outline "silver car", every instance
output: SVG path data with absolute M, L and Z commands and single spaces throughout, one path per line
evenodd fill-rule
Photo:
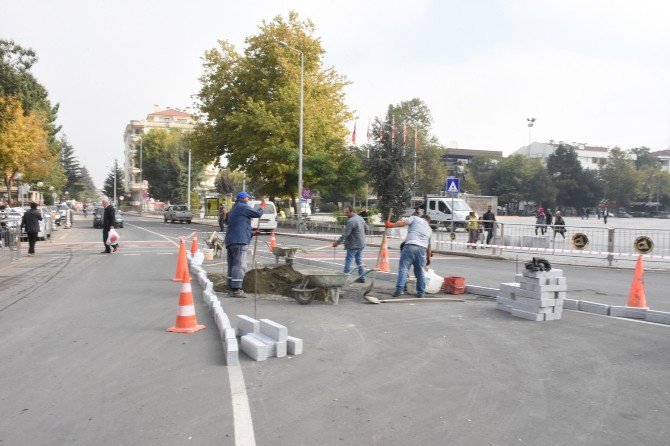
M 53 230 L 53 224 L 49 210 L 44 206 L 36 208 L 42 214 L 42 219 L 39 223 L 40 229 L 38 233 L 38 239 L 43 241 L 51 237 Z M 22 228 L 21 237 L 27 239 L 27 234 L 24 227 Z M 30 207 L 24 207 L 25 212 L 30 209 Z

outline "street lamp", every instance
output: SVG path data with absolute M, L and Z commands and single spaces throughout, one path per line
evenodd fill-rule
M 531 136 L 531 130 L 533 126 L 536 119 L 534 118 L 527 118 L 527 125 L 529 129 L 528 132 L 529 132 L 528 141 L 528 149 L 530 152 Z
M 300 92 L 300 112 L 299 135 L 299 154 L 298 177 L 298 221 L 302 221 L 302 201 L 303 179 L 303 101 L 304 79 L 304 53 L 301 51 L 288 45 L 286 42 L 278 41 L 278 44 L 300 54 L 301 60 L 301 69 Z
M 143 205 L 143 194 L 144 196 L 143 189 L 143 140 L 140 134 L 139 138 L 140 142 L 140 205 L 139 214 L 142 215 Z

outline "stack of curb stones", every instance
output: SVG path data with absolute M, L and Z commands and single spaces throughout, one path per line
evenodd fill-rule
M 263 361 L 270 357 L 285 357 L 287 354 L 294 355 L 302 354 L 303 348 L 303 343 L 302 339 L 288 336 L 288 329 L 284 326 L 272 321 L 268 319 L 263 319 L 257 320 L 245 315 L 237 315 L 236 323 L 237 327 L 237 335 L 240 336 L 240 343 L 242 351 L 256 361 Z
M 303 354 L 303 343 L 302 339 L 289 336 L 287 328 L 268 319 L 256 320 L 246 316 L 238 316 L 237 330 L 232 327 L 230 320 L 224 311 L 214 289 L 214 283 L 208 279 L 207 272 L 187 255 L 190 271 L 197 280 L 203 290 L 202 299 L 211 311 L 222 341 L 226 366 L 239 366 L 239 357 L 240 343 L 244 352 L 257 361 L 261 361 L 270 356 L 282 357 L 288 354 L 294 355 Z M 245 318 L 240 331 L 240 317 Z M 251 342 L 256 348 L 244 347 Z M 238 344 L 238 332 L 242 338 Z M 246 334 L 251 334 L 250 338 L 244 339 Z M 246 332 L 244 327 L 252 327 Z M 261 358 L 265 353 L 265 357 Z
M 509 312 L 514 316 L 534 321 L 548 321 L 561 319 L 563 306 L 567 289 L 567 280 L 563 275 L 563 270 L 553 269 L 549 271 L 532 271 L 524 270 L 522 274 L 517 274 L 515 278 L 516 282 L 501 284 L 499 293 L 496 297 L 498 309 Z

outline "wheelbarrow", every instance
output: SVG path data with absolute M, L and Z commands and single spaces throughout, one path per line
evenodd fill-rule
M 277 246 L 272 248 L 272 252 L 275 257 L 276 263 L 274 264 L 278 265 L 280 257 L 284 257 L 286 265 L 292 266 L 296 251 L 297 251 L 303 248 L 296 246 Z
M 359 276 L 327 270 L 307 270 L 299 272 L 303 275 L 303 279 L 298 287 L 292 289 L 295 299 L 301 304 L 305 305 L 311 303 L 314 297 L 313 292 L 318 288 L 326 289 L 327 294 L 325 302 L 332 301 L 334 305 L 338 305 L 340 293 L 341 289 L 349 285 L 358 279 L 362 278 L 373 270 L 369 270 Z

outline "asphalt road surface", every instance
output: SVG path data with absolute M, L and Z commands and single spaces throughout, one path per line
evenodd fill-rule
M 362 301 L 363 284 L 349 287 L 337 307 L 318 301 L 304 306 L 290 299 L 232 299 L 220 295 L 225 312 L 268 318 L 288 326 L 290 334 L 305 339 L 304 355 L 255 363 L 241 354 L 241 367 L 253 425 L 253 440 L 236 444 L 283 445 L 405 445 L 409 443 L 437 445 L 644 445 L 667 444 L 670 407 L 670 327 L 567 311 L 559 322 L 533 323 L 496 310 L 493 301 L 465 295 L 466 302 L 369 305 Z M 198 321 L 209 328 L 191 335 L 164 332 L 175 320 L 179 289 L 172 281 L 177 251 L 174 240 L 194 230 L 211 231 L 211 226 L 170 224 L 127 216 L 119 253 L 102 255 L 101 232 L 80 219 L 72 230 L 59 230 L 51 243 L 38 243 L 37 256 L 0 268 L 0 443 L 9 445 L 66 444 L 235 445 L 235 433 L 229 376 L 212 318 L 199 299 L 195 299 Z M 573 297 L 625 304 L 633 273 L 627 270 L 563 266 Z M 462 275 L 472 284 L 491 286 L 514 279 L 515 262 L 437 256 L 433 263 L 439 275 Z M 670 300 L 662 293 L 669 282 L 667 273 L 653 272 L 644 277 L 651 308 L 670 311 Z M 334 268 L 341 268 L 343 250 L 311 253 Z M 393 291 L 391 280 L 376 280 L 375 293 L 381 297 Z M 281 243 L 323 246 L 324 241 L 292 238 Z M 209 270 L 222 272 L 221 258 L 207 263 Z M 397 252 L 392 251 L 392 271 L 397 270 Z M 263 263 L 274 263 L 272 257 L 258 256 Z M 366 256 L 376 262 L 375 248 Z

